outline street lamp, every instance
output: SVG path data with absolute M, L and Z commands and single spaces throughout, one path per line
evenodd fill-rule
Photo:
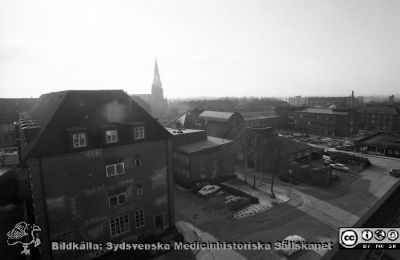
M 195 220 L 197 219 L 198 215 L 197 214 L 193 214 L 192 216 L 193 222 L 193 229 L 194 235 L 196 235 Z
M 291 197 L 291 188 L 293 177 L 293 170 L 291 169 L 287 170 L 289 171 L 289 200 Z

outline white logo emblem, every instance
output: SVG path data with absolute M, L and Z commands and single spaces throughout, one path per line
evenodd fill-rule
M 366 241 L 367 241 L 371 240 L 373 236 L 373 232 L 370 230 L 365 230 L 363 231 L 362 232 L 362 238 Z
M 8 232 L 7 233 L 7 244 L 10 245 L 22 244 L 23 248 L 21 252 L 21 254 L 29 255 L 30 253 L 29 245 L 33 244 L 35 248 L 41 244 L 40 238 L 39 240 L 38 236 L 36 232 L 41 231 L 41 228 L 35 224 L 26 224 L 28 223 L 22 221 L 15 225 L 13 229 Z
M 357 244 L 358 238 L 357 234 L 355 231 L 351 230 L 346 230 L 341 234 L 340 241 L 343 246 L 347 248 L 349 248 L 353 247 Z

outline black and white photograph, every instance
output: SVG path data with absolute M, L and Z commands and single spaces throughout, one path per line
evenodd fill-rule
M 400 256 L 400 0 L 74 0 L 0 0 L 0 260 L 111 260 L 134 259 L 174 260 L 397 260 Z

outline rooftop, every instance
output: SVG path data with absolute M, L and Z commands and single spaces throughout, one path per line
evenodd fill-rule
M 206 130 L 192 129 L 182 129 L 180 130 L 171 128 L 167 128 L 165 129 L 169 131 L 169 132 L 175 136 L 176 135 L 182 135 L 194 133 L 199 132 L 203 132 Z
M 32 108 L 30 112 L 21 114 L 21 129 L 34 127 L 39 129 L 29 141 L 27 149 L 29 158 L 33 157 L 53 155 L 71 152 L 65 130 L 78 127 L 86 128 L 89 135 L 89 142 L 88 149 L 98 148 L 102 148 L 104 144 L 103 138 L 99 131 L 103 131 L 100 126 L 111 124 L 116 124 L 125 126 L 129 126 L 131 122 L 143 122 L 146 126 L 146 139 L 153 140 L 165 138 L 170 138 L 171 136 L 164 128 L 125 93 L 121 90 L 68 90 L 43 94 Z
M 305 108 L 305 109 L 298 111 L 300 112 L 309 113 L 324 114 L 341 115 L 346 115 L 349 113 L 347 112 L 342 112 L 334 111 L 333 109 L 325 108 Z
M 213 119 L 217 121 L 227 121 L 236 113 L 230 112 L 229 112 L 211 111 L 203 111 L 199 116 L 200 118 Z M 238 114 L 237 112 L 236 114 Z
M 202 141 L 186 144 L 176 147 L 175 149 L 182 152 L 189 154 L 195 153 L 218 147 L 223 145 L 232 143 L 232 141 L 230 140 L 215 137 L 209 136 L 207 136 L 207 139 Z
M 398 115 L 398 113 L 394 106 L 366 106 L 358 109 L 357 111 L 361 113 L 366 113 L 383 114 L 387 114 Z
M 364 138 L 357 141 L 357 143 L 360 143 L 368 145 L 390 146 L 400 147 L 400 134 L 396 134 L 380 132 Z

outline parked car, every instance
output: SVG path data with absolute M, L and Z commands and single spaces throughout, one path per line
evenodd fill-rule
M 230 209 L 235 211 L 240 209 L 250 204 L 250 199 L 245 197 L 234 197 L 229 199 L 228 202 L 226 200 L 225 202 L 228 206 Z
M 328 165 L 334 163 L 334 161 L 330 159 L 324 159 L 323 162 L 323 164 Z
M 400 176 L 400 169 L 391 169 L 389 172 L 389 173 L 391 176 L 399 178 Z
M 335 169 L 344 171 L 348 171 L 349 169 L 349 167 L 347 167 L 343 164 L 339 163 L 334 163 L 336 164 L 329 164 L 329 166 Z
M 214 193 L 220 190 L 221 188 L 219 186 L 215 185 L 207 185 L 203 187 L 197 192 L 204 196 L 206 196 Z
M 228 204 L 229 203 L 237 198 L 237 196 L 230 195 L 230 196 L 225 197 L 225 204 Z
M 291 235 L 287 237 L 281 242 L 283 242 L 287 241 L 289 243 L 303 243 L 306 241 L 303 237 L 296 235 Z M 291 256 L 292 255 L 301 249 L 293 248 L 285 248 L 280 250 L 281 253 L 287 256 Z

